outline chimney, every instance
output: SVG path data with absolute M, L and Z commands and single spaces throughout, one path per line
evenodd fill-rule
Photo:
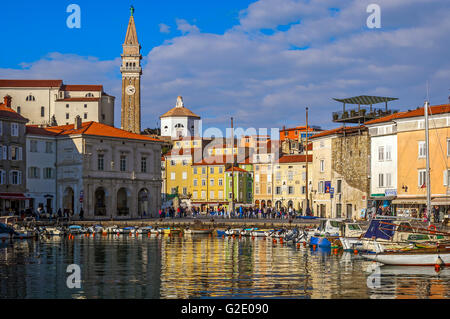
M 82 120 L 80 116 L 78 114 L 75 118 L 74 129 L 75 130 L 81 129 L 82 125 Z
M 7 95 L 4 98 L 4 105 L 9 108 L 11 108 L 11 100 L 12 100 L 11 96 Z

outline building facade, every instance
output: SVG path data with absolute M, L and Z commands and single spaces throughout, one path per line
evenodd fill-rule
M 0 214 L 4 215 L 12 211 L 18 213 L 25 209 L 27 204 L 27 199 L 24 194 L 26 191 L 26 140 L 25 136 L 27 119 L 14 111 L 11 105 L 12 101 L 11 96 L 4 96 L 4 103 L 0 104 L 0 200 Z
M 60 125 L 66 125 L 72 122 L 74 117 L 78 115 L 85 121 L 94 121 L 112 126 L 114 125 L 114 106 L 115 98 L 105 93 L 102 85 L 65 85 L 62 80 L 12 80 L 2 79 L 0 82 L 0 96 L 10 95 L 13 102 L 12 108 L 18 113 L 29 120 L 28 125 L 47 125 L 51 126 Z

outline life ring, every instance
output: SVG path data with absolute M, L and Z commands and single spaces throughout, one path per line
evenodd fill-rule
M 431 234 L 435 234 L 436 232 L 436 226 L 434 225 L 430 225 L 428 226 L 428 230 L 429 230 Z M 432 231 L 429 229 L 433 228 L 433 231 Z

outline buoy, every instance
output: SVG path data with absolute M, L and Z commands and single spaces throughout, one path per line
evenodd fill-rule
M 118 232 L 117 235 L 118 236 L 121 234 Z
M 306 242 L 303 242 L 303 246 L 306 247 Z
M 280 240 L 280 244 L 283 244 L 283 238 L 280 238 L 279 242 Z
M 313 245 L 313 250 L 316 250 L 316 245 Z
M 435 271 L 438 272 L 439 272 L 444 264 L 444 263 L 440 256 L 438 256 L 438 258 L 436 260 L 435 267 Z
M 256 239 L 254 238 L 256 237 L 252 236 L 252 240 Z
M 129 234 L 130 238 L 132 235 L 131 231 Z
M 358 254 L 358 250 L 355 249 L 354 251 L 354 255 L 357 255 Z
M 234 233 L 232 236 L 233 240 L 235 237 Z
M 297 248 L 300 248 L 300 243 L 297 243 Z
M 224 236 L 226 235 L 222 235 L 222 238 L 226 237 Z
M 242 237 L 241 233 L 240 235 L 239 233 L 239 239 L 243 238 Z

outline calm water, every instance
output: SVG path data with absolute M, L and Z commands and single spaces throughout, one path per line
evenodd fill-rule
M 245 238 L 239 239 L 198 236 L 171 237 L 163 236 L 117 237 L 111 235 L 107 237 L 81 237 L 71 240 L 64 238 L 54 238 L 47 241 L 17 241 L 13 243 L 0 243 L 0 298 L 268 298 L 450 298 L 450 270 L 445 270 L 437 275 L 433 269 L 393 267 L 370 268 L 377 265 L 348 253 L 333 254 L 329 251 L 312 251 L 308 248 L 276 245 L 269 240 Z M 65 283 L 69 274 L 66 270 L 69 264 L 78 264 L 81 268 L 81 289 L 69 289 Z

